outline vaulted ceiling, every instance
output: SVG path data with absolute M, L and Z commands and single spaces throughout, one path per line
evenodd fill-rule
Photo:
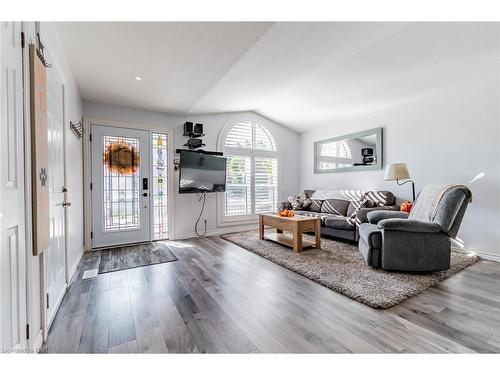
M 142 23 L 90 22 L 68 22 L 56 24 L 81 94 L 85 100 L 121 105 L 176 114 L 195 114 L 252 110 L 295 130 L 302 131 L 342 118 L 387 108 L 463 82 L 492 77 L 498 73 L 499 40 L 500 28 L 498 23 L 367 23 L 241 22 Z

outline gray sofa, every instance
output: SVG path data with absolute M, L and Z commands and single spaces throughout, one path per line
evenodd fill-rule
M 457 234 L 468 204 L 472 196 L 470 190 L 463 186 L 458 186 L 448 189 L 442 194 L 435 198 L 436 202 L 432 211 L 421 202 L 420 207 L 430 212 L 424 213 L 425 219 L 415 219 L 417 210 L 420 214 L 423 209 L 415 210 L 422 196 L 422 192 L 418 197 L 410 215 L 400 212 L 374 211 L 367 214 L 369 223 L 362 223 L 359 228 L 359 249 L 368 265 L 388 270 L 422 272 L 439 271 L 449 269 L 451 253 L 451 241 Z
M 321 235 L 354 241 L 358 241 L 359 237 L 358 229 L 357 225 L 351 224 L 347 219 L 357 209 L 353 203 L 353 199 L 362 195 L 364 191 L 357 190 L 327 191 L 337 198 L 330 199 L 314 199 L 313 204 L 301 210 L 294 210 L 295 214 L 317 217 L 321 218 Z M 390 191 L 373 192 L 380 200 L 378 204 L 374 203 L 374 207 L 366 207 L 358 209 L 355 220 L 359 223 L 368 222 L 368 213 L 372 211 L 388 210 L 393 211 L 399 211 L 399 206 L 395 205 L 395 197 Z M 291 204 L 287 201 L 278 203 L 278 210 L 287 209 L 292 209 Z M 315 190 L 305 190 L 304 192 L 309 198 L 313 198 Z

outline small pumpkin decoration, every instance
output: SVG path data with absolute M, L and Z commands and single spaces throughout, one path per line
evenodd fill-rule
M 118 143 L 112 143 L 106 146 L 104 154 L 104 163 L 110 172 L 122 175 L 130 175 L 138 171 L 140 162 L 140 157 L 137 148 L 133 145 L 128 144 L 124 142 L 120 142 Z
M 400 205 L 400 211 L 403 212 L 409 213 L 410 212 L 413 205 L 411 202 L 405 202 Z
M 277 214 L 278 216 L 285 217 L 291 217 L 295 216 L 294 212 L 292 210 L 284 209 L 285 210 L 278 211 Z

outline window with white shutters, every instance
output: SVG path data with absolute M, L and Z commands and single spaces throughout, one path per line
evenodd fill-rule
M 273 158 L 269 158 L 255 157 L 254 160 L 255 186 L 255 212 L 258 213 L 275 211 L 277 203 L 277 159 Z
M 278 154 L 274 138 L 266 127 L 259 123 L 248 121 L 240 121 L 229 128 L 222 136 L 221 148 L 227 160 L 227 168 L 226 189 L 223 199 L 220 203 L 220 211 L 222 215 L 222 221 L 233 221 L 253 219 L 259 213 L 275 211 L 278 201 Z
M 232 216 L 247 215 L 252 213 L 251 170 L 251 158 L 244 156 L 227 156 L 227 169 L 226 180 L 225 205 L 224 210 L 226 216 Z

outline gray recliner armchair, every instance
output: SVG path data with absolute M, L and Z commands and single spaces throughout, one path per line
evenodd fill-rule
M 376 211 L 368 213 L 369 223 L 362 223 L 359 228 L 359 249 L 368 265 L 388 270 L 418 272 L 426 272 L 446 270 L 450 268 L 451 247 L 451 238 L 455 238 L 457 234 L 468 204 L 472 197 L 471 191 L 466 187 L 461 185 L 448 186 L 440 185 L 427 185 L 421 191 L 412 209 L 410 214 L 392 211 Z

